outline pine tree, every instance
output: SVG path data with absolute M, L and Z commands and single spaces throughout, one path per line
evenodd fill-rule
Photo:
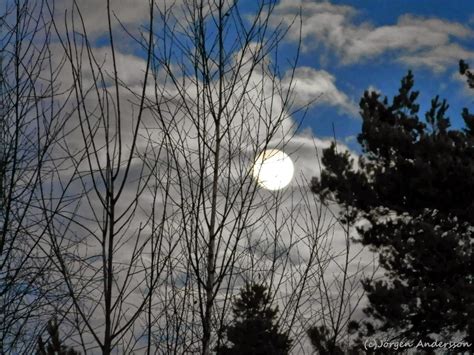
M 310 328 L 307 332 L 314 349 L 320 355 L 344 355 L 345 353 L 342 348 L 330 334 L 330 332 L 328 328 L 324 326 L 315 326 Z
M 54 318 L 48 322 L 47 329 L 50 338 L 49 342 L 46 346 L 40 336 L 38 342 L 38 348 L 37 355 L 80 355 L 80 353 L 69 347 L 62 345 L 59 336 L 59 326 L 56 320 Z
M 241 290 L 240 294 L 235 300 L 233 306 L 234 323 L 225 329 L 225 333 L 228 341 L 232 343 L 231 345 L 222 345 L 217 348 L 217 354 L 222 355 L 238 354 L 241 355 L 283 355 L 288 354 L 291 346 L 291 341 L 288 334 L 280 332 L 276 319 L 278 312 L 278 307 L 271 307 L 271 300 L 266 287 L 263 285 L 247 283 Z
M 399 92 L 391 102 L 374 92 L 365 92 L 360 102 L 362 120 L 362 132 L 357 136 L 363 152 L 356 163 L 347 152 L 338 152 L 334 144 L 323 153 L 323 162 L 325 168 L 320 177 L 312 180 L 312 191 L 346 206 L 350 211 L 343 216 L 351 221 L 361 220 L 364 224 L 358 229 L 359 241 L 379 253 L 379 262 L 387 276 L 382 280 L 364 280 L 363 286 L 368 296 L 369 304 L 364 311 L 370 320 L 362 322 L 359 332 L 360 336 L 388 333 L 399 338 L 418 340 L 431 340 L 446 337 L 459 339 L 458 334 L 463 334 L 465 340 L 474 344 L 474 254 L 472 248 L 474 240 L 474 116 L 465 108 L 462 114 L 466 127 L 460 130 L 450 129 L 450 119 L 446 116 L 449 105 L 436 96 L 431 102 L 431 108 L 426 112 L 424 122 L 419 117 L 418 92 L 413 91 L 414 77 L 410 71 L 402 80 Z M 472 77 L 465 62 L 461 62 L 460 69 L 472 87 Z

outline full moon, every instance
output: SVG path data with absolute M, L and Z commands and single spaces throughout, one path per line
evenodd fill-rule
M 290 157 L 282 151 L 275 149 L 270 149 L 262 152 L 255 161 L 253 167 L 253 175 L 259 185 L 268 190 L 278 190 L 284 188 L 291 182 L 294 171 L 293 163 Z

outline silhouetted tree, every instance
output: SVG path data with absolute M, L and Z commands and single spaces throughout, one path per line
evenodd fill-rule
M 51 275 L 52 265 L 48 249 L 44 245 L 49 224 L 42 211 L 49 210 L 55 215 L 52 199 L 47 186 L 51 186 L 63 158 L 52 157 L 52 151 L 58 151 L 58 139 L 64 131 L 64 126 L 68 119 L 64 104 L 67 99 L 59 103 L 54 101 L 60 95 L 68 96 L 68 87 L 59 85 L 56 74 L 64 64 L 52 61 L 52 17 L 47 13 L 47 6 L 54 3 L 41 0 L 1 1 L 0 12 L 0 245 L 0 354 L 30 354 L 35 352 L 37 340 L 41 327 L 37 325 L 46 323 L 53 308 L 61 308 L 60 304 L 64 304 L 61 284 Z
M 68 296 L 67 306 L 60 310 L 62 329 L 86 352 L 101 350 L 102 354 L 162 351 L 166 353 L 197 353 L 207 355 L 222 342 L 221 335 L 231 309 L 230 297 L 236 293 L 235 282 L 241 275 L 250 280 L 258 273 L 267 279 L 272 300 L 278 298 L 280 307 L 279 324 L 298 338 L 304 334 L 307 317 L 321 313 L 321 304 L 311 302 L 319 279 L 313 275 L 324 273 L 336 252 L 328 242 L 334 223 L 325 219 L 325 209 L 314 196 L 297 199 L 293 187 L 279 193 L 266 193 L 256 182 L 249 168 L 257 156 L 268 148 L 285 149 L 298 123 L 290 117 L 295 66 L 286 65 L 285 80 L 281 80 L 276 59 L 286 26 L 268 32 L 277 0 L 258 2 L 251 22 L 244 2 L 225 0 L 186 1 L 181 6 L 169 6 L 162 1 L 144 2 L 142 25 L 136 30 L 116 17 L 116 2 L 107 0 L 99 8 L 107 28 L 101 36 L 105 42 L 96 46 L 97 32 L 87 29 L 87 5 L 74 1 L 55 17 L 55 51 L 64 55 L 64 68 L 59 79 L 69 78 L 73 89 L 68 106 L 71 118 L 58 141 L 61 146 L 53 155 L 66 158 L 50 188 L 55 201 L 43 208 L 48 224 L 47 237 L 42 239 L 51 258 L 53 272 Z M 132 54 L 123 52 L 124 35 L 137 50 Z M 341 302 L 340 318 L 344 320 L 351 311 Z M 342 294 L 349 294 L 349 285 Z
M 38 339 L 38 350 L 37 355 L 80 355 L 80 352 L 75 351 L 73 348 L 62 345 L 59 336 L 59 326 L 56 320 L 53 319 L 48 322 L 47 329 L 50 338 L 48 343 L 46 346 L 44 343 L 41 336 Z
M 291 341 L 288 335 L 280 331 L 277 321 L 278 307 L 271 308 L 271 300 L 267 288 L 263 285 L 246 283 L 245 287 L 241 290 L 240 295 L 236 299 L 233 306 L 234 324 L 226 327 L 225 332 L 228 340 L 233 344 L 218 346 L 217 353 L 221 355 L 229 354 L 254 355 L 279 355 L 288 354 L 291 345 Z
M 345 354 L 343 350 L 331 335 L 329 329 L 324 326 L 313 326 L 308 331 L 308 335 L 315 350 L 321 355 L 340 355 Z
M 419 117 L 418 92 L 413 91 L 414 76 L 410 72 L 401 80 L 401 88 L 391 102 L 374 92 L 365 92 L 360 102 L 362 120 L 362 132 L 357 136 L 363 152 L 356 162 L 348 152 L 339 152 L 335 144 L 324 151 L 323 162 L 325 168 L 320 179 L 313 178 L 312 191 L 346 206 L 344 217 L 350 221 L 363 221 L 358 229 L 361 242 L 379 253 L 379 262 L 385 271 L 385 279 L 363 281 L 363 285 L 370 303 L 364 310 L 371 321 L 364 321 L 359 330 L 359 336 L 384 333 L 395 337 L 416 340 L 429 340 L 438 337 L 450 338 L 457 334 L 464 334 L 467 341 L 474 342 L 473 234 L 474 230 L 474 118 L 465 108 L 462 115 L 466 125 L 465 129 L 450 129 L 450 120 L 446 115 L 449 105 L 437 96 L 431 102 L 431 108 L 425 113 L 425 123 Z M 470 79 L 467 65 L 461 61 L 460 71 Z

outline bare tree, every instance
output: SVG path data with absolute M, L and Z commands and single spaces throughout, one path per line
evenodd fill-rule
M 74 2 L 70 12 L 62 13 L 63 26 L 56 15 L 55 29 L 58 39 L 57 51 L 65 54 L 66 62 L 62 75 L 71 81 L 74 90 L 72 104 L 68 105 L 73 117 L 66 127 L 67 135 L 63 135 L 61 149 L 55 153 L 67 157 L 63 175 L 58 173 L 53 194 L 56 206 L 44 208 L 48 221 L 48 247 L 51 251 L 56 278 L 63 281 L 69 304 L 60 310 L 58 320 L 66 330 L 70 343 L 86 352 L 100 350 L 104 355 L 114 352 L 129 353 L 142 349 L 150 350 L 149 333 L 152 309 L 156 308 L 153 299 L 153 294 L 162 281 L 161 275 L 173 244 L 166 244 L 163 231 L 163 222 L 167 217 L 167 210 L 158 206 L 166 201 L 168 193 L 156 183 L 158 161 L 146 157 L 150 144 L 154 144 L 153 152 L 159 155 L 160 147 L 147 136 L 147 97 L 152 61 L 154 10 L 151 2 L 147 30 L 143 32 L 143 60 L 137 60 L 142 66 L 135 68 L 141 79 L 135 88 L 122 79 L 124 55 L 117 50 L 114 28 L 117 20 L 112 13 L 110 1 L 106 1 L 106 12 L 108 27 L 107 47 L 97 48 L 92 45 L 78 4 Z M 55 9 L 49 8 L 52 15 Z
M 51 154 L 67 116 L 63 115 L 63 107 L 53 100 L 59 93 L 54 72 L 62 65 L 60 61 L 57 66 L 53 64 L 50 45 L 51 33 L 51 20 L 45 13 L 45 2 L 40 0 L 16 0 L 3 2 L 0 17 L 0 34 L 1 38 L 0 59 L 0 263 L 0 353 L 30 353 L 35 346 L 37 335 L 43 331 L 53 304 L 61 304 L 54 280 L 48 279 L 51 263 L 41 246 L 41 242 L 48 232 L 42 209 L 45 203 L 42 198 L 41 187 L 49 182 Z M 67 89 L 63 94 L 67 97 Z
M 267 282 L 273 301 L 281 306 L 281 321 L 287 331 L 295 332 L 296 346 L 302 346 L 309 320 L 322 312 L 321 308 L 326 302 L 314 302 L 313 294 L 321 285 L 321 276 L 328 264 L 335 256 L 331 249 L 324 248 L 337 224 L 317 198 L 311 199 L 305 197 L 309 192 L 306 183 L 280 192 L 261 189 L 252 177 L 253 163 L 259 154 L 269 148 L 291 149 L 289 143 L 297 128 L 291 117 L 292 81 L 297 53 L 285 71 L 290 83 L 283 86 L 278 58 L 279 46 L 287 30 L 284 26 L 269 29 L 274 1 L 259 3 L 253 17 L 243 16 L 239 1 L 186 1 L 178 9 L 158 6 L 161 27 L 155 30 L 154 51 L 155 97 L 150 99 L 149 104 L 165 146 L 160 157 L 161 165 L 170 171 L 165 179 L 170 198 L 167 208 L 175 212 L 165 223 L 166 235 L 179 236 L 180 242 L 171 258 L 163 303 L 174 305 L 165 309 L 166 317 L 164 324 L 159 315 L 156 321 L 155 339 L 158 346 L 166 346 L 170 353 L 195 352 L 208 354 L 223 341 L 222 330 L 229 319 L 229 301 L 243 282 L 259 278 Z M 342 303 L 337 327 L 342 329 L 346 303 Z M 342 285 L 344 302 L 348 302 L 346 286 Z M 346 264 L 350 261 L 347 250 Z M 346 278 L 350 275 L 343 269 Z
M 338 308 L 331 308 L 337 335 L 344 325 L 348 310 L 349 246 L 340 266 L 343 273 L 342 298 L 314 299 L 335 290 L 327 284 L 326 271 L 331 262 L 340 261 L 328 245 L 338 224 L 325 205 L 309 192 L 308 181 L 303 180 L 281 191 L 266 191 L 252 177 L 255 158 L 270 147 L 294 152 L 291 140 L 297 129 L 292 110 L 292 83 L 298 52 L 280 67 L 280 46 L 287 29 L 283 26 L 269 27 L 275 1 L 258 3 L 253 16 L 244 15 L 239 1 L 184 1 L 167 6 L 150 0 L 147 23 L 138 31 L 121 23 L 108 0 L 105 5 L 107 33 L 99 47 L 88 33 L 79 3 L 73 2 L 72 8 L 53 21 L 56 38 L 54 53 L 66 59 L 58 64 L 61 81 L 71 81 L 73 97 L 48 95 L 52 103 L 60 102 L 62 122 L 46 165 L 50 171 L 39 174 L 42 236 L 37 248 L 47 259 L 48 279 L 64 297 L 52 307 L 69 345 L 84 352 L 121 353 L 209 353 L 225 341 L 223 331 L 229 322 L 230 301 L 238 289 L 248 280 L 266 284 L 273 303 L 279 306 L 281 329 L 293 335 L 295 352 L 305 347 L 306 331 L 315 319 L 326 319 L 325 307 L 340 300 Z M 118 49 L 117 38 L 126 34 L 132 39 L 136 55 L 124 54 Z M 134 82 L 123 73 L 134 73 Z M 54 16 L 54 8 L 48 7 L 48 14 Z M 49 67 L 52 84 L 56 78 Z
M 171 199 L 170 208 L 177 209 L 176 222 L 169 224 L 168 235 L 181 235 L 177 265 L 171 268 L 186 278 L 184 285 L 171 284 L 173 297 L 178 297 L 186 317 L 176 318 L 166 328 L 188 328 L 184 335 L 173 334 L 190 350 L 209 354 L 218 339 L 214 335 L 220 334 L 236 279 L 246 270 L 236 266 L 244 255 L 245 242 L 255 227 L 255 212 L 264 213 L 265 202 L 274 197 L 263 197 L 252 180 L 251 165 L 256 156 L 272 143 L 280 146 L 284 143 L 283 124 L 291 124 L 286 111 L 290 99 L 277 78 L 276 63 L 269 63 L 285 30 L 267 31 L 273 3 L 259 4 L 256 15 L 249 23 L 242 16 L 238 2 L 217 1 L 184 2 L 178 15 L 171 9 L 159 9 L 163 25 L 157 32 L 156 47 L 154 51 L 157 69 L 164 71 L 167 81 L 156 84 L 153 106 L 158 129 L 163 132 L 166 147 L 165 158 L 171 171 L 169 186 Z

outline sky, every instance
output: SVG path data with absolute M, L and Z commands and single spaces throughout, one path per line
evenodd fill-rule
M 286 146 L 295 162 L 295 179 L 287 192 L 294 188 L 294 195 L 280 206 L 282 211 L 291 210 L 299 202 L 294 222 L 301 230 L 297 232 L 309 238 L 312 233 L 304 222 L 310 220 L 305 213 L 314 213 L 320 206 L 317 201 L 304 202 L 308 195 L 309 179 L 319 173 L 318 156 L 314 152 L 328 146 L 333 136 L 355 153 L 360 151 L 355 138 L 360 130 L 362 122 L 358 112 L 358 103 L 365 89 L 376 90 L 391 98 L 397 91 L 401 79 L 411 68 L 415 76 L 415 88 L 420 91 L 421 118 L 431 99 L 438 94 L 452 105 L 448 112 L 454 127 L 461 127 L 460 114 L 462 107 L 473 105 L 471 94 L 457 72 L 459 58 L 474 64 L 474 2 L 466 0 L 449 3 L 444 0 L 419 1 L 399 0 L 335 0 L 331 1 L 299 0 L 281 0 L 275 5 L 271 26 L 294 23 L 279 46 L 279 52 L 288 58 L 281 58 L 279 79 L 282 87 L 288 86 L 290 81 L 286 59 L 294 58 L 300 45 L 299 59 L 296 65 L 293 85 L 295 106 L 309 105 L 305 116 L 295 115 L 289 118 L 301 124 L 299 131 L 293 132 L 289 125 L 281 129 L 292 138 Z M 126 117 L 123 140 L 124 151 L 130 146 L 134 109 L 130 103 L 135 97 L 131 94 L 142 86 L 145 64 L 143 55 L 124 32 L 116 37 L 119 79 L 132 90 L 121 90 L 122 117 Z M 104 14 L 105 0 L 81 0 L 78 4 L 95 55 L 105 73 L 113 73 L 108 47 L 107 22 Z M 112 2 L 114 13 L 123 25 L 134 34 L 133 29 L 145 24 L 148 13 L 148 0 L 118 0 Z M 196 137 L 192 124 L 187 137 L 181 137 L 182 126 L 175 125 L 172 133 L 177 135 L 176 144 L 183 143 L 190 150 L 195 148 L 191 137 Z M 56 3 L 58 32 L 62 32 L 61 26 L 72 26 L 72 21 L 62 21 L 63 11 L 71 5 L 71 0 L 63 0 Z M 245 129 L 252 126 L 250 117 L 262 118 L 248 106 L 238 118 Z M 343 230 L 335 228 L 334 239 L 336 254 L 347 246 Z M 120 208 L 127 209 L 136 187 L 126 184 Z M 81 68 L 84 88 L 94 84 L 89 68 L 85 65 Z M 59 76 L 64 88 L 74 83 L 66 65 Z M 255 6 L 255 0 L 242 0 L 242 11 L 250 17 Z M 77 132 L 67 137 L 70 147 L 81 146 L 83 141 Z M 53 61 L 61 59 L 62 48 L 53 42 Z M 252 79 L 259 85 L 264 86 L 261 72 L 255 72 Z M 149 216 L 144 212 L 144 217 L 138 214 L 132 224 L 137 226 Z M 131 258 L 126 246 L 122 246 L 120 254 L 123 259 Z M 148 208 L 153 201 L 144 196 L 140 204 Z M 286 247 L 292 243 L 286 234 L 282 236 L 282 245 Z M 257 217 L 267 213 L 261 205 L 254 212 Z M 190 124 L 188 115 L 173 120 Z M 255 90 L 254 102 L 263 102 L 258 95 L 263 91 Z M 85 106 L 95 107 L 91 94 Z M 220 196 L 219 204 L 225 204 L 229 196 Z M 279 109 L 286 110 L 277 98 L 274 102 Z M 160 77 L 156 80 L 166 91 L 168 83 L 160 82 Z M 141 166 L 133 166 L 131 174 L 139 172 Z M 309 250 L 302 242 L 298 252 Z M 279 216 L 277 222 L 285 225 L 284 217 Z M 371 255 L 362 254 L 366 261 L 370 261 Z M 184 148 L 177 153 L 185 155 L 188 151 Z M 256 138 L 244 136 L 242 142 Z M 249 237 L 258 239 L 263 232 Z M 137 144 L 146 146 L 148 142 L 144 140 Z M 175 0 L 177 6 L 185 0 Z M 70 124 L 77 124 L 77 120 L 69 120 Z M 338 270 L 333 264 L 329 271 Z M 90 210 L 100 209 L 92 204 Z M 294 21 L 301 13 L 301 21 Z M 263 191 L 262 195 L 270 195 L 269 191 Z M 114 21 L 114 26 L 120 27 L 118 21 Z M 243 148 L 241 154 L 250 154 Z M 104 138 L 97 134 L 97 141 Z M 237 89 L 233 95 L 240 96 Z M 274 242 L 271 235 L 268 240 Z
M 283 0 L 276 6 L 275 13 L 284 22 L 288 23 L 301 10 L 301 55 L 298 63 L 301 85 L 295 88 L 300 97 L 308 100 L 312 97 L 323 94 L 310 109 L 301 128 L 310 127 L 314 135 L 321 138 L 331 137 L 335 134 L 338 140 L 345 143 L 353 150 L 358 151 L 358 145 L 355 138 L 362 126 L 357 104 L 366 89 L 378 91 L 390 98 L 397 92 L 401 78 L 411 69 L 415 76 L 415 89 L 420 91 L 419 101 L 421 105 L 420 116 L 422 120 L 427 106 L 435 95 L 446 98 L 451 107 L 448 113 L 454 128 L 462 126 L 460 115 L 461 108 L 472 104 L 471 94 L 458 74 L 458 63 L 461 58 L 472 62 L 474 58 L 474 1 L 449 2 L 437 0 L 410 1 L 406 0 L 387 1 L 381 0 L 339 0 L 327 1 Z M 300 28 L 297 22 L 290 30 L 285 44 L 291 52 L 297 48 Z
M 421 106 L 420 115 L 422 119 L 432 97 L 439 95 L 451 104 L 448 113 L 453 127 L 458 128 L 463 124 L 460 115 L 462 108 L 472 104 L 472 95 L 458 73 L 458 63 L 461 58 L 474 63 L 474 2 L 467 0 L 448 2 L 441 0 L 393 0 L 333 0 L 329 1 L 309 0 L 279 0 L 274 10 L 272 22 L 275 27 L 280 22 L 287 26 L 293 23 L 279 49 L 291 60 L 296 56 L 301 32 L 301 43 L 295 78 L 295 105 L 305 105 L 312 102 L 300 128 L 320 139 L 336 138 L 355 152 L 360 152 L 355 138 L 361 127 L 358 104 L 364 90 L 375 90 L 391 98 L 397 92 L 401 78 L 410 70 L 415 73 L 415 89 L 420 91 L 419 102 Z M 107 24 L 96 0 L 83 0 L 79 5 L 84 15 L 85 26 L 89 36 L 94 37 L 98 47 L 107 43 Z M 146 23 L 148 8 L 147 1 L 120 0 L 112 3 L 116 15 L 125 26 L 132 28 Z M 253 0 L 240 1 L 242 12 L 251 16 L 256 4 Z M 133 55 L 135 50 L 126 43 L 118 43 L 125 55 Z M 69 1 L 59 1 L 56 9 L 60 14 L 68 5 Z M 285 81 L 285 68 L 283 63 L 281 76 Z M 182 1 L 172 1 L 178 9 Z M 301 21 L 295 20 L 301 12 Z
M 473 105 L 472 94 L 458 73 L 458 61 L 463 58 L 474 65 L 474 1 L 462 0 L 450 3 L 440 0 L 421 0 L 417 1 L 399 0 L 339 0 L 327 1 L 305 0 L 280 0 L 274 8 L 270 29 L 281 23 L 290 27 L 286 36 L 279 46 L 279 52 L 287 58 L 280 58 L 280 79 L 283 87 L 289 83 L 288 64 L 284 59 L 294 59 L 299 46 L 299 59 L 296 65 L 293 85 L 295 106 L 309 105 L 305 116 L 297 115 L 290 118 L 301 125 L 296 134 L 289 129 L 283 128 L 293 139 L 287 144 L 288 152 L 295 162 L 295 178 L 291 185 L 295 188 L 302 184 L 307 188 L 310 178 L 319 174 L 318 156 L 315 152 L 315 148 L 320 150 L 328 146 L 335 135 L 337 140 L 355 153 L 361 152 L 356 139 L 361 127 L 358 103 L 365 90 L 376 90 L 391 98 L 397 91 L 402 78 L 411 68 L 415 76 L 415 89 L 420 91 L 419 101 L 421 105 L 420 116 L 422 120 L 431 99 L 437 94 L 446 99 L 451 106 L 448 113 L 454 127 L 462 127 L 460 113 L 463 107 Z M 79 4 L 85 28 L 101 63 L 103 57 L 105 71 L 111 73 L 112 69 L 107 47 L 108 41 L 105 3 L 94 0 L 83 0 Z M 132 88 L 139 87 L 143 79 L 145 60 L 128 36 L 122 32 L 116 39 L 118 67 L 121 80 Z M 111 2 L 114 14 L 121 22 L 113 21 L 115 27 L 125 26 L 128 30 L 145 25 L 148 14 L 148 1 L 122 0 Z M 251 16 L 256 4 L 255 0 L 244 0 L 240 3 L 243 14 Z M 71 2 L 67 0 L 56 3 L 57 13 L 60 19 Z M 64 74 L 62 78 L 66 86 L 71 84 L 71 78 Z M 59 28 L 65 23 L 72 26 L 71 20 L 58 21 Z M 177 10 L 184 0 L 173 1 Z M 85 79 L 91 76 L 84 73 Z

